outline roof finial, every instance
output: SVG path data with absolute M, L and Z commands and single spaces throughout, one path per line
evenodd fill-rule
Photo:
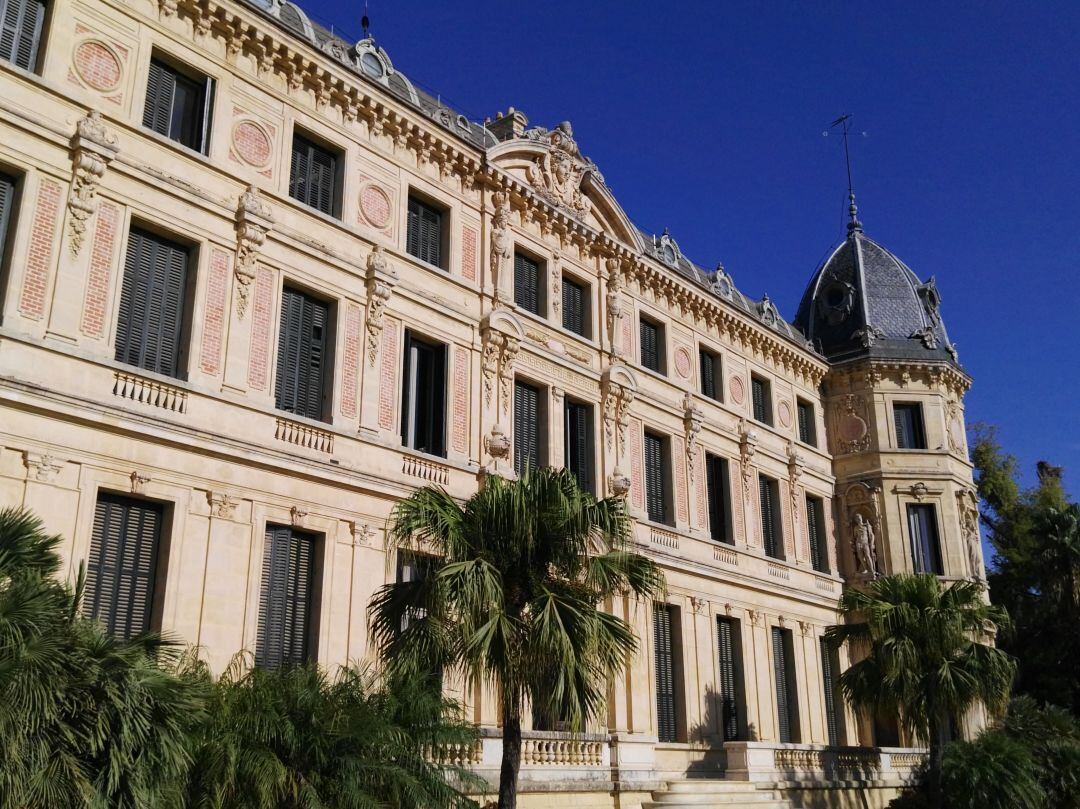
M 370 22 L 368 14 L 368 3 L 365 1 L 364 8 L 364 13 L 361 20 L 361 24 L 363 31 L 363 39 L 370 39 Z
M 832 122 L 831 129 L 841 125 L 842 129 L 847 173 L 849 206 L 848 210 L 849 220 L 847 227 L 849 232 L 862 231 L 862 226 L 857 215 L 857 209 L 853 187 L 849 142 L 848 135 L 852 114 L 844 114 Z

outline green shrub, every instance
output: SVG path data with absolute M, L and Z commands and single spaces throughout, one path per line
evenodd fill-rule
M 1024 743 L 1001 730 L 990 730 L 984 732 L 973 742 L 956 741 L 948 745 L 943 756 L 942 789 L 945 805 L 951 809 L 1039 809 L 1044 806 L 1044 793 L 1039 784 L 1040 771 Z

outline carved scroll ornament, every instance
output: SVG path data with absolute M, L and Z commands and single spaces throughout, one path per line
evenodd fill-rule
M 119 152 L 117 135 L 104 124 L 98 111 L 93 110 L 77 123 L 77 129 L 72 141 L 73 165 L 73 177 L 67 204 L 70 215 L 68 219 L 68 229 L 70 248 L 74 257 L 78 255 L 84 242 L 88 219 L 96 212 L 98 205 L 97 190 L 109 164 Z
M 368 361 L 371 366 L 375 366 L 383 325 L 383 314 L 387 303 L 398 280 L 398 273 L 390 264 L 382 246 L 376 245 L 368 256 L 366 266 L 367 311 L 366 316 L 367 354 Z
M 237 255 L 234 272 L 237 285 L 236 305 L 238 318 L 242 320 L 245 315 L 250 297 L 250 288 L 255 277 L 255 273 L 260 251 L 268 233 L 273 225 L 273 213 L 269 205 L 262 200 L 255 185 L 250 185 L 245 192 L 240 195 L 237 208 L 235 226 L 237 237 Z

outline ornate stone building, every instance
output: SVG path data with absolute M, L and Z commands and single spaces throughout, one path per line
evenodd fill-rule
M 67 576 L 88 564 L 87 609 L 122 635 L 152 626 L 199 646 L 215 670 L 244 648 L 265 664 L 311 657 L 328 666 L 367 657 L 367 603 L 388 577 L 423 575 L 417 560 L 387 558 L 382 527 L 395 501 L 422 484 L 438 484 L 464 499 L 491 473 L 511 476 L 528 463 L 568 466 L 596 494 L 628 497 L 638 547 L 664 565 L 670 590 L 663 604 L 618 600 L 609 608 L 635 624 L 641 652 L 612 688 L 607 719 L 577 738 L 537 724 L 526 735 L 523 780 L 529 805 L 547 805 L 554 789 L 583 806 L 638 806 L 662 781 L 697 774 L 783 787 L 786 799 L 801 801 L 810 785 L 874 784 L 878 804 L 918 760 L 885 721 L 856 720 L 834 691 L 844 663 L 821 644 L 843 587 L 879 573 L 927 569 L 949 579 L 982 574 L 961 399 L 969 384 L 941 323 L 937 291 L 852 223 L 847 237 L 813 279 L 793 325 L 770 302 L 747 299 L 721 267 L 708 271 L 685 258 L 671 234 L 649 235 L 635 228 L 566 124 L 534 128 L 514 109 L 482 125 L 468 120 L 416 88 L 373 40 L 343 43 L 282 0 L 0 0 L 0 505 L 26 505 L 66 539 Z M 488 692 L 456 690 L 486 737 L 454 757 L 493 776 L 498 762 L 498 708 Z

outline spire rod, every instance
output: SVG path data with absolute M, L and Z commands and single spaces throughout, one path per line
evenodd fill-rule
M 370 38 L 370 22 L 368 12 L 368 4 L 365 0 L 364 11 L 361 22 L 363 33 L 363 38 L 366 39 Z
M 848 231 L 861 231 L 862 227 L 861 223 L 858 219 L 852 175 L 849 140 L 849 131 L 852 114 L 848 113 L 841 116 L 832 122 L 831 129 L 840 126 L 842 130 L 848 183 L 849 215 Z

